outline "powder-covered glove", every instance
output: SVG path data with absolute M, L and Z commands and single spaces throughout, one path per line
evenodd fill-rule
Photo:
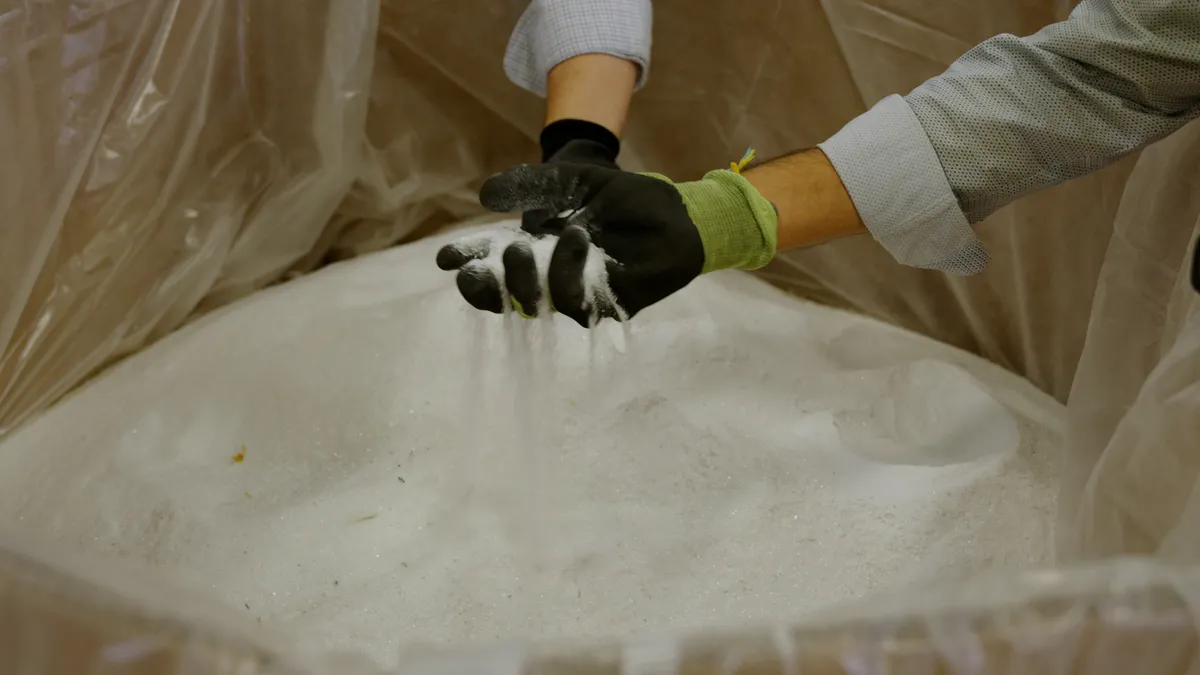
M 452 243 L 439 250 L 437 264 L 444 270 L 458 270 L 458 286 L 466 301 L 480 310 L 504 312 L 506 301 L 526 317 L 553 309 L 588 327 L 602 318 L 626 319 L 679 290 L 701 274 L 723 269 L 759 269 L 772 259 L 777 245 L 777 217 L 774 207 L 736 170 L 712 171 L 698 181 L 676 184 L 662 176 L 568 163 L 523 165 L 492 177 L 481 188 L 481 204 L 497 213 L 545 209 L 558 215 L 544 222 L 545 237 L 537 238 L 524 231 L 499 230 Z
M 596 123 L 577 119 L 556 120 L 543 128 L 539 140 L 544 164 L 562 163 L 602 167 L 615 170 L 619 168 L 616 161 L 620 151 L 620 140 L 612 131 Z M 536 209 L 522 213 L 522 229 L 538 238 L 549 234 L 543 224 L 557 214 L 543 209 Z

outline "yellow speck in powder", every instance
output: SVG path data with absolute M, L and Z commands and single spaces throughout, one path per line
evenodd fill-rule
M 246 450 L 246 446 L 242 444 L 240 451 L 233 456 L 232 461 L 234 463 L 240 463 L 244 461 L 245 457 Z

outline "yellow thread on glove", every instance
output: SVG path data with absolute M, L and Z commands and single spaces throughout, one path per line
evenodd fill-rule
M 527 314 L 520 302 L 514 297 L 510 296 L 510 301 L 513 309 L 521 318 L 528 319 L 536 318 L 533 315 Z
M 738 174 L 755 158 L 756 152 L 753 147 L 749 147 L 743 156 L 742 159 L 737 162 L 731 162 L 730 169 L 733 173 Z

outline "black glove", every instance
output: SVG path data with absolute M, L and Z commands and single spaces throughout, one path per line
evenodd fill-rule
M 566 119 L 556 121 L 546 126 L 541 133 L 540 142 L 543 164 L 562 163 L 595 166 L 611 169 L 619 169 L 616 160 L 620 150 L 620 141 L 614 133 L 599 124 L 582 120 Z M 547 234 L 543 224 L 556 214 L 539 208 L 522 213 L 522 229 L 538 238 Z
M 557 237 L 562 231 L 562 222 L 557 217 L 559 211 L 535 206 L 522 211 L 521 230 L 529 237 L 501 236 L 502 241 L 496 239 L 461 242 L 444 248 L 438 255 L 438 265 L 447 270 L 463 268 L 456 278 L 460 291 L 473 307 L 499 314 L 506 308 L 497 269 L 486 269 L 478 264 L 467 265 L 473 260 L 481 261 L 502 253 L 519 239 L 527 246 L 519 252 L 515 248 L 500 276 L 512 279 L 505 285 L 518 289 L 516 308 L 529 316 L 536 316 L 541 297 L 537 267 L 532 258 L 532 243 L 548 236 Z M 616 135 L 601 125 L 583 120 L 565 119 L 548 124 L 540 134 L 543 165 L 569 165 L 577 167 L 596 167 L 620 172 L 616 160 L 620 150 L 620 141 Z
M 443 270 L 458 270 L 457 282 L 462 295 L 475 308 L 500 313 L 508 303 L 527 317 L 548 310 L 561 312 L 587 328 L 602 318 L 626 319 L 684 287 L 701 273 L 730 268 L 757 269 L 767 263 L 775 253 L 777 217 L 773 206 L 740 174 L 731 170 L 712 171 L 701 180 L 676 185 L 664 177 L 565 162 L 537 166 L 523 165 L 491 177 L 481 189 L 481 204 L 496 212 L 540 210 L 555 214 L 541 223 L 539 235 L 516 229 L 499 229 L 452 243 L 440 249 L 436 261 Z
M 458 286 L 465 299 L 479 310 L 503 312 L 504 295 L 510 295 L 518 311 L 529 317 L 551 308 L 587 327 L 603 318 L 628 319 L 645 307 L 680 289 L 701 273 L 705 259 L 701 238 L 678 191 L 671 183 L 648 176 L 606 168 L 564 162 L 537 166 L 523 165 L 492 177 L 481 187 L 480 200 L 486 208 L 499 212 L 523 211 L 550 215 L 539 221 L 537 231 L 514 237 L 494 234 L 442 247 L 436 261 L 443 270 L 459 269 Z M 502 270 L 481 263 L 501 255 Z M 550 298 L 543 298 L 543 276 Z

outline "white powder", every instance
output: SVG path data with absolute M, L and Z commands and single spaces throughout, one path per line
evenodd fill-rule
M 477 257 L 463 267 L 467 272 L 478 274 L 486 271 L 497 280 L 502 293 L 507 294 L 503 256 L 508 247 L 514 244 L 525 246 L 533 253 L 541 293 L 538 309 L 539 315 L 547 315 L 551 307 L 548 277 L 550 261 L 559 238 L 551 234 L 537 239 L 521 230 L 518 223 L 506 223 L 493 226 L 457 239 L 453 242 L 462 252 Z M 628 316 L 619 305 L 608 283 L 607 263 L 611 260 L 596 244 L 590 244 L 583 271 L 585 306 L 591 317 L 590 325 L 598 324 L 602 306 L 611 306 L 623 321 Z M 558 217 L 567 217 L 581 222 L 586 212 L 579 210 L 560 213 Z
M 549 316 L 552 305 L 550 298 L 548 276 L 549 265 L 554 249 L 557 244 L 558 238 L 553 236 L 549 236 L 533 240 L 531 246 L 538 275 L 539 286 L 541 293 L 538 304 L 538 316 Z
M 588 303 L 584 308 L 590 313 L 589 326 L 595 326 L 600 323 L 601 312 L 603 307 L 611 307 L 621 321 L 627 320 L 628 316 L 618 302 L 608 282 L 608 272 L 607 265 L 610 261 L 609 256 L 600 248 L 591 243 L 583 271 L 584 293 Z
M 473 258 L 462 267 L 463 272 L 480 277 L 488 274 L 496 280 L 502 294 L 507 296 L 506 279 L 503 262 L 503 255 L 509 246 L 519 242 L 531 246 L 535 241 L 532 237 L 523 231 L 514 223 L 505 223 L 474 232 L 453 242 L 463 255 Z M 507 313 L 509 306 L 505 302 L 503 306 Z
M 1048 562 L 1061 408 L 1024 382 L 979 359 L 886 326 L 801 302 L 736 271 L 706 277 L 622 327 L 609 322 L 589 333 L 561 317 L 523 320 L 471 311 L 432 260 L 440 242 L 432 240 L 334 266 L 219 311 L 118 365 L 0 445 L 0 522 L 86 551 L 146 561 L 315 647 L 356 648 L 387 664 L 412 642 L 482 642 L 511 637 L 586 636 L 788 619 L 838 600 L 913 582 L 960 577 L 982 568 L 1026 566 Z

